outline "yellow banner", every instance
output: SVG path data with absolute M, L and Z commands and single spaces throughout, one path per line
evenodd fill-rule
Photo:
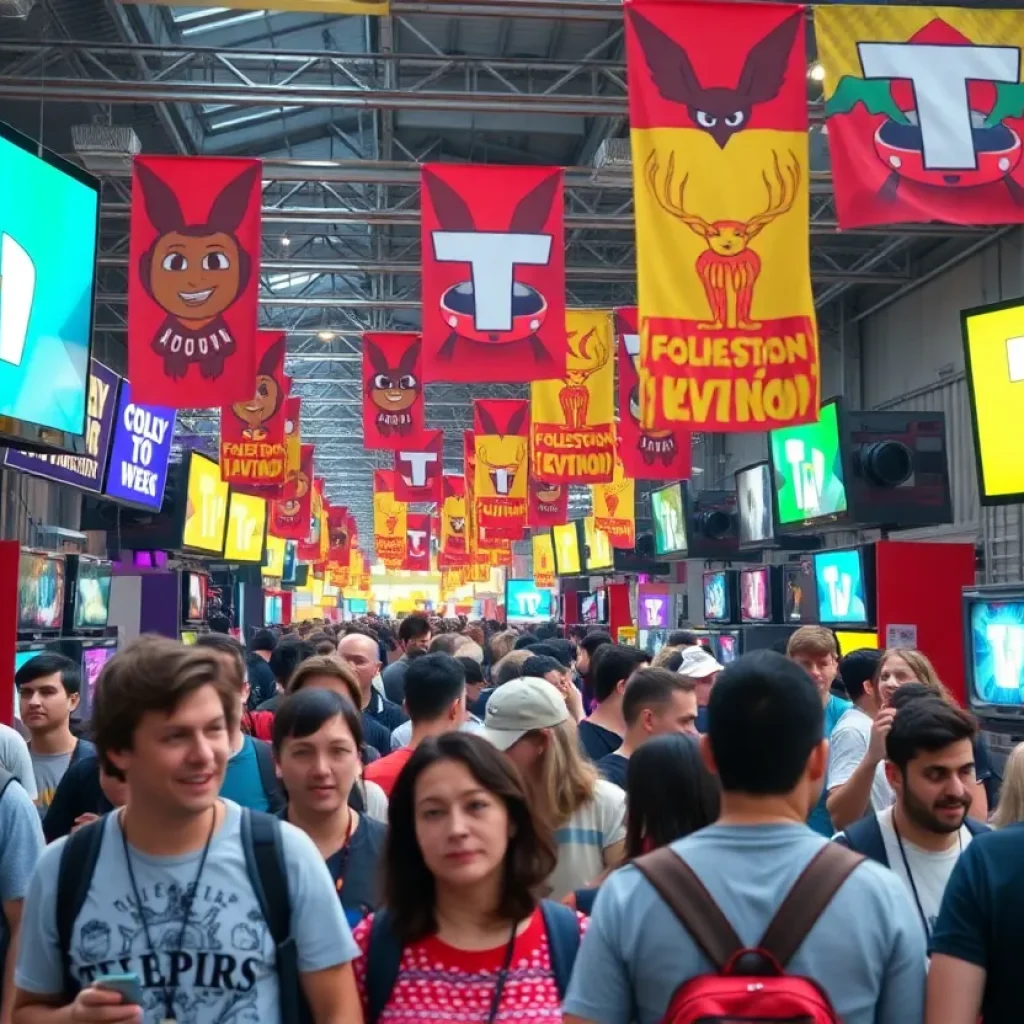
M 564 379 L 537 381 L 531 384 L 531 471 L 534 478 L 549 483 L 593 483 L 611 480 L 615 447 L 614 418 L 614 336 L 612 313 L 606 310 L 568 310 L 566 315 L 567 345 L 566 375 Z
M 374 538 L 376 553 L 383 563 L 390 568 L 399 567 L 405 558 L 407 542 L 407 505 L 396 500 L 394 495 L 393 474 L 385 472 L 377 471 L 375 475 L 374 490 Z
M 384 16 L 389 15 L 389 0 L 188 0 L 188 7 L 219 9 L 226 8 L 232 10 L 259 10 L 336 15 L 361 15 Z M 125 3 L 145 4 L 161 2 L 165 0 L 121 0 Z
M 613 482 L 591 486 L 595 526 L 609 536 L 612 547 L 630 549 L 635 546 L 635 480 L 626 477 L 621 459 L 616 456 Z
M 541 589 L 555 587 L 554 556 L 551 534 L 546 531 L 532 536 L 533 562 L 533 572 L 535 585 Z

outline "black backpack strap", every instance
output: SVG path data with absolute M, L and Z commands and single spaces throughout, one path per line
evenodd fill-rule
M 56 909 L 58 943 L 61 954 L 64 976 L 64 997 L 73 1000 L 80 987 L 71 972 L 71 950 L 74 926 L 88 895 L 101 850 L 107 818 L 104 816 L 69 835 L 62 850 L 58 870 Z
M 547 934 L 552 972 L 554 976 L 560 1000 L 564 1000 L 569 985 L 580 944 L 580 926 L 576 911 L 566 905 L 550 900 L 544 899 L 540 906 Z
M 365 809 L 366 803 L 364 791 L 364 785 L 361 778 L 356 778 L 349 795 L 348 802 L 348 806 L 353 810 L 361 814 L 365 813 Z
M 877 814 L 870 813 L 847 828 L 841 833 L 845 839 L 844 845 L 853 851 L 879 863 L 886 867 L 890 866 Z
M 280 781 L 277 777 L 272 748 L 270 744 L 254 737 L 250 737 L 254 747 L 262 789 L 267 800 L 269 813 L 276 816 L 283 810 L 287 803 L 284 791 Z
M 772 956 L 781 969 L 785 969 L 835 895 L 851 874 L 866 858 L 839 844 L 828 842 L 809 862 L 783 901 L 769 925 L 759 945 L 760 949 Z
M 366 981 L 367 1009 L 366 1024 L 377 1024 L 382 1013 L 390 998 L 400 970 L 402 947 L 392 927 L 390 915 L 386 909 L 380 908 L 372 917 L 366 957 Z
M 732 926 L 692 868 L 668 847 L 663 847 L 632 861 L 634 865 L 655 889 L 693 939 L 720 973 L 735 954 L 743 949 L 743 945 Z

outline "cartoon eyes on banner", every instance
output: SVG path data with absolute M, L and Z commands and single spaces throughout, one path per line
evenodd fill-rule
M 518 490 L 517 483 L 526 471 L 527 443 L 525 438 L 519 435 L 526 430 L 529 411 L 526 405 L 512 414 L 505 431 L 501 431 L 491 414 L 478 403 L 476 411 L 481 433 L 488 436 L 488 441 L 478 437 L 476 456 L 478 465 L 486 468 L 493 495 L 503 497 L 512 495 Z
M 175 192 L 141 161 L 134 166 L 148 219 L 159 234 L 139 260 L 139 278 L 144 289 L 168 316 L 152 341 L 152 349 L 162 357 L 166 375 L 176 380 L 185 377 L 191 364 L 198 364 L 202 378 L 215 379 L 222 375 L 227 360 L 236 350 L 236 340 L 223 316 L 246 289 L 250 278 L 253 258 L 239 242 L 236 233 L 248 214 L 253 192 L 260 180 L 260 167 L 249 167 L 225 186 L 212 203 L 206 222 L 188 224 Z
M 301 503 L 304 497 L 310 493 L 310 482 L 306 473 L 301 470 L 293 470 L 288 473 L 288 477 L 282 489 L 282 495 L 279 501 L 280 510 L 282 514 L 288 517 L 293 517 L 298 515 L 301 509 Z
M 364 338 L 364 347 L 373 373 L 367 383 L 367 394 L 378 411 L 376 415 L 377 428 L 384 437 L 393 432 L 401 437 L 413 431 L 413 418 L 409 411 L 422 391 L 422 383 L 416 372 L 421 348 L 420 342 L 414 342 L 404 351 L 396 365 L 392 365 L 382 350 L 368 338 Z
M 258 368 L 254 397 L 246 402 L 233 403 L 231 409 L 237 419 L 245 425 L 241 435 L 247 440 L 259 441 L 267 439 L 268 432 L 263 425 L 272 419 L 280 409 L 285 397 L 285 390 L 275 375 L 275 371 L 282 366 L 282 355 L 286 344 L 283 338 L 267 350 L 262 359 Z

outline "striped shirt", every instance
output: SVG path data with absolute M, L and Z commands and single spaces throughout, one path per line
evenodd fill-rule
M 558 860 L 554 871 L 548 881 L 552 888 L 551 899 L 561 900 L 576 889 L 586 887 L 604 872 L 603 851 L 624 840 L 626 832 L 626 817 L 625 794 L 621 788 L 601 778 L 596 784 L 593 799 L 577 810 L 554 834 L 558 850 Z

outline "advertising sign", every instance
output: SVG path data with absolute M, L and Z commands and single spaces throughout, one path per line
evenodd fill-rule
M 96 493 L 102 490 L 104 472 L 110 445 L 111 432 L 121 377 L 93 359 L 88 382 L 87 415 L 83 454 L 39 454 L 13 449 L 6 449 L 4 466 Z
M 175 425 L 175 411 L 166 408 L 133 403 L 130 382 L 124 381 L 121 388 L 111 446 L 111 453 L 104 492 L 109 498 L 158 511 L 162 504 Z

